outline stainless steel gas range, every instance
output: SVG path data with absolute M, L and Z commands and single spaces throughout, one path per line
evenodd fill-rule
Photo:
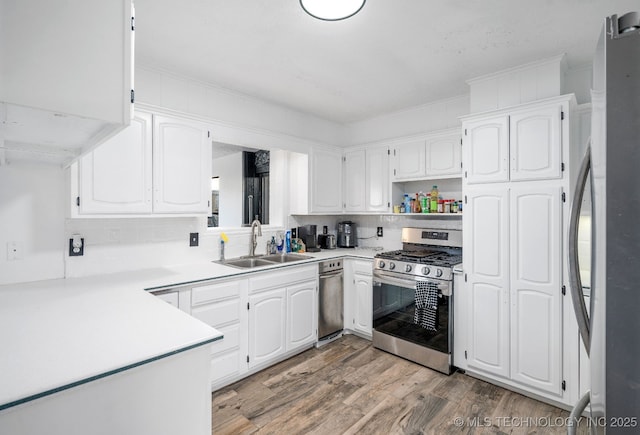
M 462 262 L 462 232 L 458 230 L 426 229 L 421 228 L 403 228 L 402 233 L 403 250 L 384 252 L 376 255 L 373 268 L 373 346 L 378 348 L 447 374 L 452 373 L 453 325 L 453 267 Z

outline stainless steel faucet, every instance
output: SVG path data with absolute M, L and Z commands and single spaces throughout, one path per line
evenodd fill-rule
M 255 250 L 257 246 L 257 236 L 262 236 L 261 225 L 260 220 L 256 219 L 252 222 L 251 227 L 251 239 L 250 252 L 249 256 L 254 258 L 255 254 Z M 256 226 L 257 228 L 257 235 L 256 232 Z

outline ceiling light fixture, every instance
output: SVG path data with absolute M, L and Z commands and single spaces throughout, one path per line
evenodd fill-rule
M 300 0 L 300 4 L 304 11 L 313 17 L 321 20 L 330 21 L 336 21 L 348 18 L 359 12 L 363 7 L 366 1 L 367 0 Z

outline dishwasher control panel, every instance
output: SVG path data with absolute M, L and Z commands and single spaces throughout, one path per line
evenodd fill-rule
M 319 267 L 319 274 L 334 272 L 339 271 L 343 269 L 343 259 L 334 259 L 332 260 L 327 260 L 320 262 Z

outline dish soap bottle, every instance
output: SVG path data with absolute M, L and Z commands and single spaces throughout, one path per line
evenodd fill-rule
M 432 192 L 431 190 L 430 197 L 430 212 L 433 213 L 437 213 L 438 211 L 438 201 L 439 193 L 437 187 L 437 185 L 433 185 Z

